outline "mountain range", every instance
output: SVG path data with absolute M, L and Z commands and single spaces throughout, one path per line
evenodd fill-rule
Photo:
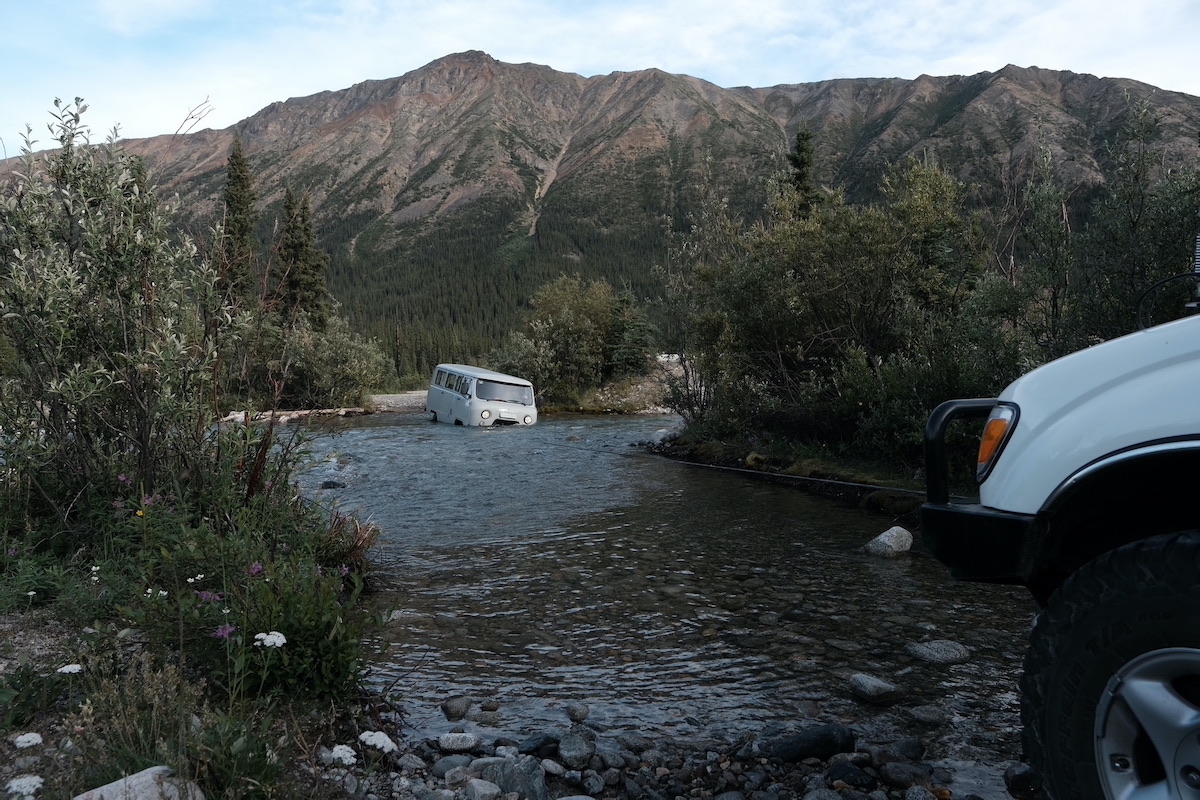
M 768 181 L 782 170 L 799 125 L 814 131 L 816 176 L 824 185 L 842 188 L 851 202 L 871 202 L 888 167 L 911 156 L 930 158 L 976 188 L 978 203 L 995 202 L 1027 176 L 1035 155 L 1048 149 L 1066 186 L 1084 188 L 1103 183 L 1111 166 L 1107 153 L 1131 104 L 1146 102 L 1162 123 L 1162 156 L 1173 166 L 1200 164 L 1200 98 L 1129 80 L 1014 66 L 968 76 L 842 79 L 759 88 L 723 88 L 698 78 L 651 69 L 585 77 L 534 64 L 509 64 L 475 51 L 449 55 L 399 77 L 277 102 L 228 128 L 126 141 L 126 149 L 145 156 L 165 194 L 178 196 L 184 222 L 199 233 L 217 218 L 232 139 L 240 135 L 262 205 L 262 236 L 268 242 L 286 187 L 309 192 L 321 242 L 332 255 L 329 284 L 348 316 L 362 329 L 391 340 L 415 328 L 453 330 L 467 349 L 486 347 L 511 326 L 537 286 L 563 273 L 603 278 L 642 295 L 654 292 L 650 267 L 667 259 L 670 235 L 687 228 L 702 196 L 714 191 L 747 219 L 761 213 Z

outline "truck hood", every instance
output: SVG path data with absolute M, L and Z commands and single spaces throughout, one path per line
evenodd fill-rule
M 1200 435 L 1200 316 L 1182 319 L 1112 340 L 1058 359 L 1019 378 L 1006 388 L 1000 399 L 1017 404 L 1020 416 L 1011 438 L 981 490 L 981 500 L 985 505 L 1025 513 L 1036 513 L 1045 497 L 1081 468 L 1114 453 L 1148 443 Z

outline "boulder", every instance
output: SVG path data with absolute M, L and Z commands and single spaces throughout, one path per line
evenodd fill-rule
M 186 782 L 174 777 L 173 771 L 167 766 L 155 766 L 76 796 L 73 800 L 205 800 L 205 795 L 194 783 Z

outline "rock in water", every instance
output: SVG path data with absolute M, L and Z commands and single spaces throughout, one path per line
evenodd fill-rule
M 844 726 L 836 724 L 827 724 L 808 728 L 796 735 L 777 742 L 771 750 L 771 758 L 788 763 L 795 763 L 811 757 L 826 760 L 836 754 L 846 752 L 853 752 L 855 748 L 855 737 L 853 731 Z
M 866 544 L 863 549 L 869 554 L 882 557 L 892 558 L 900 556 L 908 552 L 913 544 L 913 535 L 901 526 L 894 526 L 882 533 Z
M 946 665 L 964 663 L 970 659 L 970 652 L 964 645 L 948 640 L 935 640 L 921 643 L 911 643 L 905 647 L 907 653 L 916 658 L 930 663 Z
M 858 673 L 851 676 L 849 683 L 851 691 L 858 696 L 873 703 L 882 704 L 890 703 L 902 694 L 902 690 L 898 686 L 880 678 L 863 673 Z

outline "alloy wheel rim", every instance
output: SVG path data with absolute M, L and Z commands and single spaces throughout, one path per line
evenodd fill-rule
M 1125 664 L 1110 680 L 1097 705 L 1095 719 L 1095 752 L 1098 775 L 1108 800 L 1136 800 L 1140 798 L 1183 798 L 1200 800 L 1200 648 L 1166 648 L 1145 653 Z

